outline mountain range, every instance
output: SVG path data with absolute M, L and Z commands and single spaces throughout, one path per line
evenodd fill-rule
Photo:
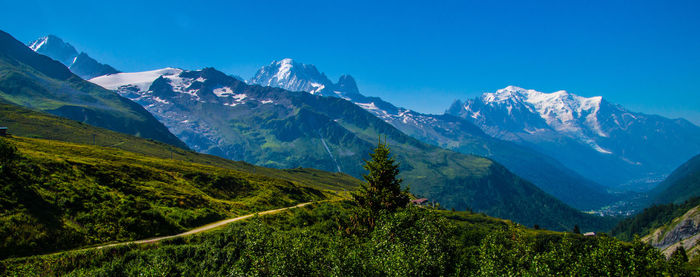
M 425 114 L 398 107 L 379 98 L 363 96 L 351 75 L 343 75 L 334 83 L 314 66 L 283 58 L 263 67 L 249 81 L 210 68 L 191 70 L 168 68 L 144 72 L 93 74 L 91 81 L 141 105 L 191 148 L 201 152 L 276 168 L 308 166 L 330 171 L 344 172 L 359 177 L 362 172 L 360 161 L 380 135 L 385 135 L 396 151 L 405 178 L 415 193 L 430 197 L 449 207 L 474 209 L 525 223 L 532 219 L 503 203 L 522 200 L 524 190 L 519 183 L 533 183 L 545 192 L 579 209 L 595 209 L 621 199 L 624 195 L 612 194 L 607 190 L 648 189 L 639 183 L 655 184 L 673 169 L 673 165 L 660 161 L 666 159 L 680 164 L 685 156 L 700 151 L 693 139 L 697 137 L 697 127 L 688 122 L 630 112 L 599 97 L 586 98 L 563 92 L 548 94 L 511 86 L 466 102 L 457 101 L 442 115 Z M 48 36 L 30 44 L 31 48 L 66 62 L 78 51 L 54 36 Z M 509 170 L 525 179 L 501 178 L 498 191 L 484 190 L 479 186 L 510 174 Z M 663 136 L 671 139 L 671 152 L 658 151 Z M 529 203 L 547 203 L 551 200 L 536 193 L 538 199 Z M 477 195 L 490 194 L 492 199 L 484 203 Z M 633 145 L 625 145 L 624 141 L 644 137 Z M 463 153 L 492 158 L 496 163 Z M 517 196 L 502 197 L 519 189 Z M 499 119 L 498 110 L 510 116 Z M 595 174 L 598 169 L 605 169 L 607 174 Z M 488 120 L 478 120 L 482 116 Z
M 599 218 L 582 214 L 542 191 L 530 183 L 509 172 L 506 168 L 485 158 L 457 153 L 421 142 L 405 134 L 354 103 L 338 97 L 328 97 L 302 92 L 248 84 L 212 68 L 194 71 L 170 68 L 153 71 L 115 74 L 98 77 L 90 80 L 144 106 L 190 147 L 198 151 L 236 160 L 242 160 L 259 165 L 279 168 L 312 167 L 328 171 L 341 171 L 360 178 L 363 172 L 362 161 L 380 138 L 387 141 L 401 166 L 402 177 L 415 194 L 427 197 L 455 209 L 472 209 L 511 219 L 524 224 L 536 224 L 556 229 L 567 229 L 577 223 L 588 226 L 600 226 Z
M 313 65 L 305 64 L 287 58 L 273 62 L 259 69 L 248 83 L 281 88 L 292 91 L 304 91 L 317 95 L 343 98 L 354 103 L 405 133 L 424 142 L 463 153 L 487 157 L 501 163 L 516 174 L 532 182 L 546 192 L 579 209 L 595 209 L 610 203 L 620 197 L 606 192 L 605 188 L 567 168 L 556 160 L 533 149 L 507 141 L 493 138 L 469 121 L 449 114 L 440 115 L 424 114 L 396 106 L 377 97 L 367 97 L 361 94 L 353 77 L 343 74 L 335 84 L 330 80 Z
M 447 113 L 469 120 L 493 137 L 515 142 L 530 147 L 555 158 L 567 167 L 598 183 L 614 189 L 648 190 L 665 178 L 667 174 L 679 165 L 700 152 L 700 128 L 684 119 L 670 119 L 655 115 L 649 115 L 630 111 L 621 106 L 609 102 L 599 96 L 586 98 L 564 91 L 545 93 L 513 86 L 509 86 L 494 93 L 485 93 L 481 96 L 464 102 L 457 101 L 448 109 Z
M 38 39 L 28 44 L 29 48 L 36 52 L 50 57 L 60 62 L 66 66 L 75 74 L 86 80 L 95 77 L 108 74 L 118 73 L 119 71 L 108 65 L 100 63 L 83 52 L 78 52 L 72 45 L 53 35 L 49 35 Z
M 6 102 L 26 107 L 112 130 L 141 137 L 160 141 L 180 147 L 187 148 L 185 144 L 172 134 L 168 129 L 141 106 L 113 92 L 86 81 L 77 76 L 61 63 L 46 56 L 36 53 L 7 33 L 0 31 L 0 101 Z

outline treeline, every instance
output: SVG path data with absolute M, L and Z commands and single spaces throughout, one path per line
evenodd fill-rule
M 548 276 L 557 275 L 584 276 L 657 276 L 666 275 L 681 276 L 692 273 L 683 268 L 681 260 L 667 260 L 653 247 L 638 241 L 628 244 L 609 237 L 587 237 L 571 234 L 534 232 L 511 224 L 496 226 L 465 228 L 464 222 L 451 220 L 434 210 L 410 207 L 391 213 L 381 212 L 372 231 L 352 232 L 355 207 L 352 203 L 325 203 L 313 208 L 303 208 L 288 214 L 254 219 L 246 223 L 234 224 L 218 233 L 171 241 L 158 246 L 137 246 L 69 253 L 1 263 L 8 275 L 31 275 L 43 272 L 51 272 L 56 275 L 93 276 L 306 276 Z
M 634 236 L 637 235 L 643 236 L 648 234 L 653 230 L 662 226 L 668 223 L 673 219 L 681 216 L 694 207 L 700 205 L 700 197 L 694 197 L 680 204 L 669 203 L 671 204 L 654 205 L 645 209 L 640 213 L 634 216 L 621 221 L 611 230 L 611 234 L 617 238 L 622 240 L 629 241 L 633 240 Z

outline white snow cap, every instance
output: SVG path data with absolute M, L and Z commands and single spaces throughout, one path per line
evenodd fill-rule
M 590 145 L 599 152 L 604 153 L 611 153 L 594 143 L 584 132 L 585 129 L 589 130 L 601 137 L 606 137 L 609 135 L 602 131 L 598 118 L 602 96 L 584 97 L 573 94 L 563 90 L 550 93 L 545 93 L 530 89 L 526 89 L 515 86 L 507 86 L 506 88 L 500 89 L 493 93 L 484 93 L 481 98 L 482 102 L 487 105 L 505 107 L 509 114 L 515 105 L 524 105 L 531 111 L 538 114 L 553 129 L 559 132 L 568 134 L 581 140 Z M 473 111 L 471 116 L 475 118 L 479 116 L 478 111 Z
M 153 82 L 154 81 L 161 76 L 177 76 L 184 70 L 171 67 L 165 68 L 156 70 L 140 72 L 124 73 L 120 73 L 102 76 L 91 79 L 89 81 L 110 90 L 115 90 L 124 85 L 133 85 L 142 91 L 147 91 Z
M 30 49 L 36 52 L 39 48 L 40 48 L 47 42 L 49 37 L 47 36 L 45 36 L 35 41 L 30 45 L 29 46 Z

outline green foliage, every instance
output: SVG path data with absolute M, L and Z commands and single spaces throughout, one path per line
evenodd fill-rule
M 15 147 L 7 142 L 2 138 L 0 138 L 0 161 L 3 165 L 8 164 L 13 161 L 17 159 L 18 155 L 16 147 Z
M 15 137 L 11 139 L 0 139 L 0 153 L 4 158 L 0 164 L 0 238 L 0 258 L 28 255 L 114 241 L 126 241 L 162 235 L 173 234 L 225 218 L 257 211 L 289 206 L 298 203 L 337 197 L 333 191 L 325 190 L 325 186 L 318 187 L 308 180 L 304 183 L 207 165 L 151 157 L 109 148 Z M 281 172 L 280 176 L 292 176 L 304 180 L 304 174 Z M 343 183 L 342 178 L 333 180 L 333 173 L 327 183 Z
M 657 276 L 668 271 L 668 265 L 660 252 L 647 244 L 637 241 L 632 245 L 627 245 L 608 237 L 603 236 L 590 238 L 572 235 L 564 235 L 555 241 L 551 241 L 540 248 L 536 246 L 536 241 L 527 238 L 522 230 L 510 228 L 505 230 L 489 234 L 481 245 L 479 260 L 479 275 L 494 276 L 554 276 L 563 274 L 573 276 Z
M 672 203 L 663 205 L 654 205 L 645 209 L 640 213 L 632 217 L 621 221 L 611 230 L 611 234 L 621 240 L 631 241 L 635 235 L 644 236 L 648 234 L 652 231 L 671 222 L 672 220 L 681 216 L 694 207 L 700 205 L 700 197 L 694 197 L 680 204 L 676 204 Z
M 156 245 L 126 246 L 109 249 L 98 249 L 0 261 L 0 275 L 36 275 L 47 274 L 81 276 L 130 276 L 134 275 L 203 276 L 462 276 L 657 276 L 665 275 L 682 276 L 691 274 L 682 262 L 667 262 L 658 250 L 637 240 L 629 245 L 607 236 L 589 237 L 546 231 L 529 230 L 505 221 L 467 212 L 440 211 L 411 207 L 392 213 L 383 213 L 378 219 L 376 228 L 366 236 L 347 234 L 343 229 L 349 222 L 348 217 L 355 208 L 353 202 L 346 201 L 338 203 L 323 203 L 232 224 L 224 230 L 189 238 L 167 241 Z
M 673 262 L 681 264 L 689 261 L 689 259 L 686 253 L 685 248 L 681 246 L 682 247 L 679 247 L 671 254 L 670 259 Z
M 362 176 L 366 182 L 362 184 L 358 192 L 352 195 L 359 206 L 369 210 L 371 214 L 375 214 L 382 210 L 390 211 L 394 211 L 399 208 L 405 207 L 408 202 L 408 193 L 401 190 L 401 185 L 402 179 L 398 178 L 399 170 L 399 166 L 391 155 L 389 147 L 380 141 L 374 151 L 368 155 L 372 158 L 366 161 L 364 167 L 369 173 Z

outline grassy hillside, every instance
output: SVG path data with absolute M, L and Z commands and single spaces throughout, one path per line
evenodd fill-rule
M 268 176 L 330 189 L 341 188 L 351 190 L 358 185 L 358 180 L 342 173 L 331 173 L 319 170 L 306 168 L 287 169 L 282 170 L 256 166 L 247 163 L 229 160 L 215 156 L 203 154 L 175 147 L 171 145 L 152 140 L 135 137 L 44 113 L 0 101 L 0 126 L 9 126 L 9 133 L 18 136 L 34 138 L 40 138 L 80 144 L 93 145 L 122 150 L 156 158 L 169 159 L 209 165 Z M 61 149 L 47 149 L 47 151 L 57 151 Z
M 332 198 L 340 190 L 354 187 L 358 181 L 344 175 L 301 170 L 276 173 L 279 177 L 267 176 L 264 171 L 253 173 L 174 159 L 153 157 L 114 148 L 21 137 L 0 140 L 1 165 L 0 234 L 4 239 L 0 247 L 3 257 L 32 254 L 87 245 L 172 234 L 223 218 L 302 202 Z M 316 178 L 326 180 L 317 184 Z
M 373 230 L 357 231 L 353 217 L 357 209 L 352 202 L 318 204 L 232 224 L 221 230 L 190 237 L 166 241 L 152 245 L 129 246 L 107 249 L 96 249 L 0 261 L 0 274 L 17 275 L 53 274 L 79 276 L 155 275 L 181 276 L 235 276 L 242 275 L 265 276 L 557 276 L 561 275 L 592 276 L 684 275 L 691 273 L 674 261 L 667 262 L 659 252 L 647 245 L 638 242 L 627 244 L 605 236 L 589 237 L 574 234 L 526 229 L 510 222 L 468 212 L 438 211 L 414 207 L 381 216 Z
M 674 203 L 678 204 L 692 197 L 700 196 L 700 155 L 697 155 L 680 166 L 669 175 L 666 180 L 659 184 L 651 193 L 654 197 L 652 202 L 658 204 Z
M 168 131 L 166 127 L 139 105 L 113 92 L 86 81 L 75 75 L 61 63 L 50 58 L 36 53 L 7 33 L 0 31 L 0 99 L 23 106 L 57 115 L 104 128 L 141 137 L 153 139 L 180 147 L 186 148 L 185 144 Z

